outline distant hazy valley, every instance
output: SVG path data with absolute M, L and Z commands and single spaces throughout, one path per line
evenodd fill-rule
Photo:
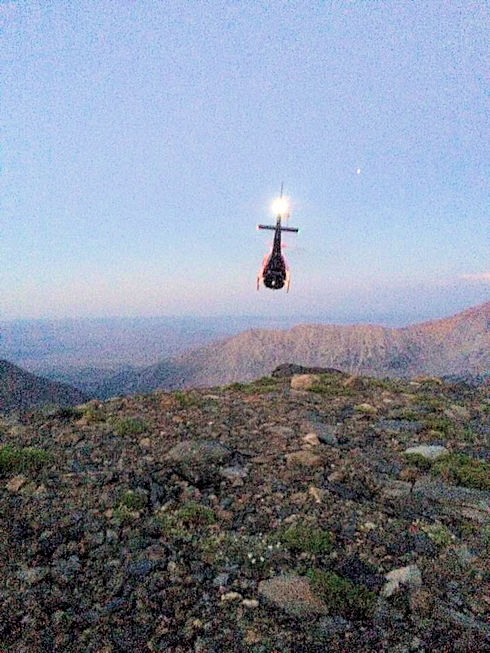
M 53 400 L 57 389 L 61 399 L 80 399 L 80 394 L 101 398 L 152 391 L 157 388 L 172 389 L 209 386 L 251 380 L 267 374 L 283 363 L 336 368 L 349 373 L 375 376 L 408 377 L 419 374 L 448 375 L 482 375 L 490 371 L 490 301 L 451 317 L 402 328 L 393 328 L 364 324 L 352 325 L 306 324 L 291 326 L 286 319 L 264 320 L 264 327 L 245 330 L 253 318 L 216 319 L 120 319 L 11 323 L 2 325 L 0 359 L 4 359 L 3 404 L 11 406 L 17 402 L 9 397 L 9 389 L 26 388 L 29 384 L 23 376 L 19 382 L 18 375 L 30 372 L 46 378 L 47 394 L 41 391 L 42 379 L 35 383 L 29 397 L 32 405 L 39 405 L 45 395 Z M 74 392 L 68 394 L 66 386 L 50 386 L 47 380 L 69 385 Z M 8 368 L 9 382 L 4 378 Z M 7 361 L 20 367 L 8 366 Z

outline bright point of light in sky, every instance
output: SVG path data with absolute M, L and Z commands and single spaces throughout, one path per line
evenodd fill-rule
M 273 201 L 271 206 L 273 213 L 277 216 L 286 217 L 289 213 L 289 199 L 286 197 L 278 197 Z

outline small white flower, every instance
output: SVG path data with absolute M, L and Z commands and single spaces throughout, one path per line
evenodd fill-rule
M 267 548 L 272 551 L 273 549 L 273 545 L 268 545 L 268 547 Z
M 247 554 L 249 559 L 252 558 L 252 553 L 249 553 Z
M 251 561 L 252 564 L 255 564 L 256 560 L 255 558 L 252 558 Z
M 260 561 L 263 562 L 265 561 L 265 558 L 262 556 L 260 556 Z

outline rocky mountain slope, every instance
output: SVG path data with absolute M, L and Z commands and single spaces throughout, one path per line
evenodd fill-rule
M 23 412 L 47 405 L 72 406 L 87 400 L 87 396 L 79 390 L 68 385 L 59 383 L 31 374 L 7 361 L 0 359 L 0 413 L 6 413 L 14 411 L 19 411 Z
M 0 428 L 0 647 L 13 653 L 50 651 L 165 652 L 170 653 L 376 651 L 402 652 L 445 651 L 482 651 L 490 648 L 488 559 L 490 554 L 489 385 L 446 384 L 436 378 L 383 381 L 331 372 L 326 374 L 267 377 L 252 383 L 183 392 L 157 392 L 89 404 L 48 417 L 35 413 L 21 422 L 5 421 Z
M 370 325 L 341 326 L 335 325 L 300 325 L 284 331 L 274 330 L 252 330 L 185 353 L 136 373 L 132 372 L 119 375 L 97 388 L 96 393 L 102 397 L 133 392 L 147 392 L 159 387 L 172 388 L 192 387 L 251 380 L 267 373 L 276 366 L 286 362 L 292 362 L 304 365 L 330 366 L 349 372 L 379 376 L 408 377 L 415 374 L 481 374 L 490 371 L 490 301 L 452 317 L 403 328 L 388 328 Z

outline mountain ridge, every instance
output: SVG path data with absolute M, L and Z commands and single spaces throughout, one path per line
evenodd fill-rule
M 108 397 L 107 387 L 124 395 L 127 391 L 148 392 L 160 387 L 169 389 L 210 386 L 234 382 L 248 381 L 268 373 L 277 366 L 286 363 L 313 366 L 335 367 L 352 374 L 368 374 L 376 376 L 410 377 L 419 374 L 449 375 L 454 374 L 482 375 L 490 369 L 490 301 L 451 316 L 406 327 L 385 327 L 377 325 L 300 324 L 285 330 L 253 329 L 180 354 L 126 376 L 128 385 L 117 386 L 116 380 L 97 389 L 98 396 Z
M 89 398 L 82 391 L 67 384 L 60 383 L 32 374 L 5 360 L 0 359 L 0 413 L 21 412 L 43 407 L 48 404 L 66 406 L 81 404 Z

